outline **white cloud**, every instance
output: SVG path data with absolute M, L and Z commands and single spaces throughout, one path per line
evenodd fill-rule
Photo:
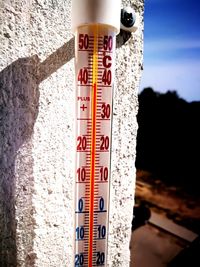
M 144 44 L 145 51 L 149 53 L 175 50 L 190 49 L 200 49 L 200 39 L 181 39 L 175 38 L 177 39 L 158 39 L 150 40 L 146 39 L 145 42 L 145 46 Z
M 176 90 L 180 96 L 184 98 L 189 101 L 196 100 L 200 100 L 200 62 L 196 61 L 183 61 L 181 62 L 169 62 L 165 63 L 165 62 L 157 64 L 144 65 L 144 71 L 142 76 L 141 87 L 142 90 L 145 87 L 151 86 L 155 91 L 165 92 L 168 90 Z

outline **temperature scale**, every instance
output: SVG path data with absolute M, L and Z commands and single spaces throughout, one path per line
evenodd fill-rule
M 84 3 L 88 1 L 80 0 L 74 0 L 74 10 L 72 10 L 77 16 L 74 15 L 75 41 L 75 59 L 76 81 L 76 157 L 75 200 L 74 259 L 74 266 L 82 266 L 86 267 L 101 266 L 107 266 L 107 252 L 109 201 L 110 169 L 111 147 L 111 132 L 112 106 L 114 75 L 114 67 L 116 36 L 118 25 L 120 22 L 120 1 L 98 0 L 89 1 L 92 7 L 85 6 Z M 113 11 L 116 16 L 117 26 L 115 22 L 112 22 L 113 17 L 108 10 L 114 2 L 115 6 Z M 96 13 L 96 18 L 92 15 L 94 10 Z M 84 16 L 86 18 L 85 23 L 82 22 Z

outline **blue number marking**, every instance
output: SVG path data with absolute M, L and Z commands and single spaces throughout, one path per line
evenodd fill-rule
M 99 210 L 102 211 L 104 210 L 104 200 L 101 196 L 99 203 Z

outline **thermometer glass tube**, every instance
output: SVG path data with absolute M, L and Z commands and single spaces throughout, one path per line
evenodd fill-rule
M 74 266 L 83 266 L 87 267 L 100 266 L 107 266 L 107 250 L 108 228 L 110 169 L 111 147 L 112 106 L 114 73 L 114 67 L 116 36 L 116 30 L 109 25 L 95 24 L 93 25 L 87 25 L 78 27 L 75 34 L 75 60 L 76 82 L 76 157 L 75 200 L 75 229 Z

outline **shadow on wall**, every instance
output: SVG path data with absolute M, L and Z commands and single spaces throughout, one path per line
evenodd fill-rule
M 17 266 L 17 255 L 16 232 L 17 224 L 20 224 L 20 217 L 16 220 L 15 204 L 20 201 L 16 195 L 16 182 L 17 178 L 16 173 L 22 178 L 26 170 L 28 174 L 27 180 L 23 179 L 23 184 L 20 184 L 20 189 L 26 196 L 26 207 L 25 214 L 31 214 L 35 211 L 32 210 L 31 193 L 33 190 L 33 177 L 32 173 L 33 159 L 30 157 L 31 153 L 31 146 L 28 144 L 33 132 L 34 125 L 38 114 L 39 98 L 39 84 L 63 65 L 69 61 L 74 57 L 74 38 L 58 49 L 45 60 L 41 64 L 37 55 L 27 58 L 21 58 L 17 60 L 0 72 L 0 266 L 5 267 Z M 26 235 L 26 230 L 23 230 L 23 241 L 27 246 L 26 250 L 31 252 L 25 256 L 25 265 L 30 267 L 34 262 L 34 255 L 31 255 L 32 243 L 29 236 L 33 236 L 33 228 L 34 222 L 29 218 L 22 218 L 25 225 L 29 223 L 29 232 L 32 224 L 31 235 Z M 20 175 L 20 170 L 17 170 L 16 157 L 20 148 L 26 143 L 26 155 L 20 156 L 23 164 L 20 168 L 26 169 Z

